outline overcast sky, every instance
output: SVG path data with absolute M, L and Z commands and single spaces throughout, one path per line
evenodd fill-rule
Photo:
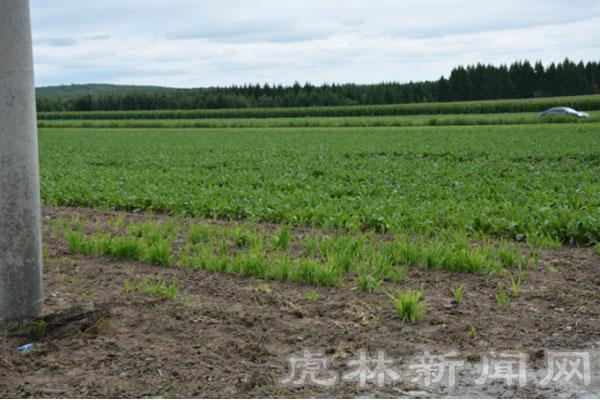
M 101 0 L 31 0 L 36 78 L 38 86 L 75 83 L 111 83 L 193 87 L 251 83 L 336 82 L 364 83 L 436 79 L 456 65 L 480 62 L 498 64 L 526 58 L 545 62 L 560 61 L 567 57 L 576 60 L 600 60 L 600 0 L 504 0 L 500 1 L 466 0 L 441 1 L 427 0 L 396 1 L 386 0 L 304 0 L 300 1 L 268 0 Z

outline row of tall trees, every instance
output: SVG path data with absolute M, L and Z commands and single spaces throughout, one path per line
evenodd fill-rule
M 221 88 L 173 89 L 116 90 L 112 93 L 104 87 L 102 93 L 94 93 L 93 88 L 86 94 L 54 94 L 50 91 L 45 94 L 38 94 L 38 111 L 144 110 L 165 109 L 185 109 L 318 106 L 337 105 L 363 105 L 472 100 L 541 97 L 592 94 L 600 93 L 600 62 L 576 63 L 566 59 L 561 63 L 545 66 L 540 62 L 519 61 L 509 65 L 494 66 L 481 64 L 455 67 L 447 78 L 443 77 L 436 81 L 401 83 L 385 83 L 364 85 L 352 84 L 328 84 L 317 86 L 297 83 L 292 86 L 270 85 L 250 85 Z

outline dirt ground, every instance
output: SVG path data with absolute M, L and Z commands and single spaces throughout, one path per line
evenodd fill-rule
M 332 371 L 348 371 L 347 361 L 357 358 L 362 348 L 374 355 L 379 348 L 400 365 L 427 351 L 444 354 L 454 350 L 463 361 L 476 365 L 489 350 L 526 352 L 528 367 L 533 372 L 542 370 L 548 350 L 595 350 L 600 342 L 600 258 L 592 249 L 565 248 L 559 251 L 543 251 L 539 267 L 529 272 L 519 297 L 512 298 L 506 312 L 500 311 L 495 298 L 502 278 L 413 269 L 399 285 L 386 284 L 378 293 L 368 294 L 354 288 L 316 288 L 289 283 L 270 282 L 224 274 L 161 267 L 142 262 L 132 262 L 71 254 L 64 240 L 50 237 L 47 223 L 43 231 L 47 254 L 44 273 L 46 298 L 43 330 L 35 321 L 19 330 L 5 329 L 0 335 L 0 397 L 363 397 L 516 396 L 521 397 L 596 396 L 600 386 L 594 371 L 591 385 L 583 387 L 541 387 L 531 382 L 523 387 L 499 383 L 477 386 L 471 382 L 459 382 L 455 388 L 424 386 L 406 379 L 379 387 L 372 383 L 362 388 L 355 382 L 339 382 L 331 387 L 282 385 L 280 381 L 290 374 L 288 357 L 302 355 L 304 349 L 323 352 Z M 427 310 L 424 322 L 412 325 L 400 321 L 383 290 L 426 288 L 425 302 Z M 168 281 L 175 277 L 179 283 L 179 298 L 171 300 L 124 290 L 125 282 L 138 282 L 147 277 Z M 113 212 L 45 208 L 45 221 L 79 212 L 99 216 L 117 215 Z M 463 284 L 466 290 L 462 304 L 454 304 L 450 289 Z M 32 342 L 37 343 L 35 350 L 25 354 L 16 351 L 17 346 Z M 471 375 L 468 370 L 460 375 L 465 381 Z M 309 294 L 316 289 L 317 300 Z

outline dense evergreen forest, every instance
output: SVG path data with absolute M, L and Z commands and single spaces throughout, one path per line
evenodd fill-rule
M 142 110 L 248 108 L 388 104 L 516 98 L 525 98 L 593 94 L 600 93 L 600 62 L 576 63 L 566 59 L 561 63 L 545 66 L 539 61 L 533 65 L 527 61 L 515 62 L 509 66 L 477 65 L 464 67 L 460 66 L 453 69 L 448 77 L 442 77 L 436 81 L 402 83 L 358 84 L 327 84 L 319 86 L 297 83 L 292 86 L 270 85 L 256 85 L 234 86 L 223 88 L 174 89 L 154 87 L 105 85 L 76 85 L 40 88 L 37 93 L 38 111 Z

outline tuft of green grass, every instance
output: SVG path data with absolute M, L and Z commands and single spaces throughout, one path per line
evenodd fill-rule
M 194 249 L 194 254 L 192 254 L 191 246 L 185 246 L 183 250 L 180 251 L 179 262 L 183 267 L 194 269 L 202 269 L 208 272 L 224 272 L 228 270 L 229 263 L 229 259 L 226 255 L 214 254 L 208 247 L 197 245 Z
M 298 264 L 291 270 L 290 277 L 293 282 L 310 284 L 320 286 L 335 286 L 338 278 L 334 265 L 330 263 L 322 265 L 315 260 L 306 259 L 308 260 L 300 260 Z
M 37 336 L 41 338 L 42 337 L 46 335 L 47 328 L 48 324 L 44 319 L 39 319 L 36 328 L 36 332 Z
M 459 304 L 461 303 L 464 295 L 464 285 L 461 284 L 453 290 L 453 296 L 456 303 Z
M 408 273 L 408 269 L 409 270 L 407 266 L 394 266 L 394 267 L 390 269 L 390 270 L 385 277 L 387 279 L 391 281 L 392 282 L 397 283 L 401 281 L 405 278 Z
M 307 236 L 304 244 L 305 252 L 308 257 L 315 257 L 319 251 L 319 246 L 318 242 L 314 237 L 308 236 Z
M 242 253 L 235 256 L 232 263 L 232 272 L 248 276 L 259 278 L 266 278 L 268 269 L 269 269 L 264 253 L 257 251 L 251 251 L 246 253 Z
M 276 233 L 272 239 L 272 244 L 274 249 L 281 250 L 286 250 L 288 249 L 292 239 L 291 229 L 287 226 L 282 228 Z
M 126 293 L 130 293 L 134 291 L 135 290 L 135 286 L 129 281 L 124 281 L 123 284 L 123 289 Z
M 233 241 L 237 248 L 243 249 L 256 246 L 259 242 L 258 235 L 247 231 L 241 230 L 243 229 L 239 227 L 235 227 L 231 233 Z
M 197 225 L 192 225 L 189 229 L 188 235 L 188 239 L 193 245 L 203 242 L 207 242 L 214 233 L 214 228 L 207 224 L 199 224 Z
M 478 336 L 479 335 L 477 330 L 475 326 L 471 324 L 469 327 L 469 337 L 472 339 L 476 339 Z
M 141 282 L 134 287 L 136 291 L 142 294 L 151 295 L 164 298 L 171 300 L 175 299 L 179 292 L 179 287 L 177 281 L 173 279 L 170 283 L 162 281 L 157 281 L 146 278 Z
M 421 250 L 422 254 L 422 259 L 425 267 L 430 268 L 436 268 L 442 266 L 444 262 L 445 258 L 444 249 L 442 245 L 438 243 L 427 243 L 422 246 Z
M 508 296 L 504 287 L 501 287 L 496 297 L 497 304 L 499 308 L 503 312 L 507 310 L 509 300 Z
M 42 258 L 44 262 L 47 262 L 48 258 L 48 250 L 44 241 L 42 244 Z
M 295 283 L 305 283 L 314 284 L 316 271 L 321 266 L 316 261 L 312 260 L 301 260 L 291 271 L 290 276 L 291 280 Z
M 309 292 L 308 297 L 309 301 L 313 303 L 315 303 L 317 301 L 318 297 L 318 292 L 315 290 L 313 290 Z
M 373 276 L 368 274 L 358 276 L 358 282 L 359 288 L 363 291 L 368 293 L 372 293 L 376 291 L 383 283 L 382 279 L 378 279 Z
M 469 250 L 465 248 L 455 249 L 450 248 L 444 251 L 442 266 L 447 270 L 457 272 L 480 274 L 484 269 L 486 262 L 485 254 L 481 249 Z
M 110 254 L 111 255 L 117 258 L 122 259 L 139 260 L 143 258 L 145 251 L 144 247 L 142 242 L 134 238 L 126 237 L 118 237 L 113 239 L 111 243 Z
M 71 252 L 84 254 L 89 255 L 93 254 L 95 249 L 93 243 L 88 239 L 86 235 L 80 232 L 69 232 L 67 235 L 67 240 L 69 249 Z
M 562 246 L 561 241 L 546 235 L 538 234 L 534 234 L 527 237 L 527 241 L 530 246 L 536 248 L 544 248 L 552 250 L 560 250 Z
M 318 286 L 330 286 L 328 287 L 336 286 L 340 280 L 341 277 L 338 273 L 338 271 L 334 264 L 327 263 L 316 270 L 315 279 L 314 285 L 315 284 Z
M 516 265 L 516 258 L 515 254 L 511 249 L 506 247 L 502 247 L 499 251 L 498 255 L 501 263 L 503 266 L 508 268 L 512 267 Z
M 594 247 L 594 251 L 595 249 L 596 254 L 600 255 L 600 243 L 599 243 Z
M 173 252 L 171 243 L 165 240 L 160 240 L 150 244 L 146 249 L 145 259 L 151 263 L 162 266 L 167 267 L 173 266 Z
M 290 261 L 288 257 L 284 256 L 271 261 L 271 266 L 266 273 L 266 277 L 267 279 L 284 281 L 288 279 L 290 274 Z
M 526 271 L 522 270 L 518 273 L 516 280 L 514 275 L 510 273 L 511 287 L 511 291 L 513 296 L 515 297 L 519 297 L 521 292 L 521 285 L 523 280 L 525 276 L 525 272 Z
M 389 298 L 391 299 L 395 307 L 397 313 L 403 322 L 414 323 L 421 322 L 424 318 L 425 312 L 425 308 L 422 302 L 422 299 L 424 292 L 423 290 L 416 290 L 411 289 L 404 291 L 398 290 L 395 295 L 390 293 L 386 293 Z
M 408 239 L 400 238 L 397 243 L 396 256 L 399 262 L 409 266 L 415 266 L 419 264 L 421 259 L 420 254 L 419 248 L 414 244 L 407 240 Z
M 272 292 L 272 290 L 268 284 L 266 283 L 260 283 L 258 287 L 258 291 L 263 294 L 268 294 Z

